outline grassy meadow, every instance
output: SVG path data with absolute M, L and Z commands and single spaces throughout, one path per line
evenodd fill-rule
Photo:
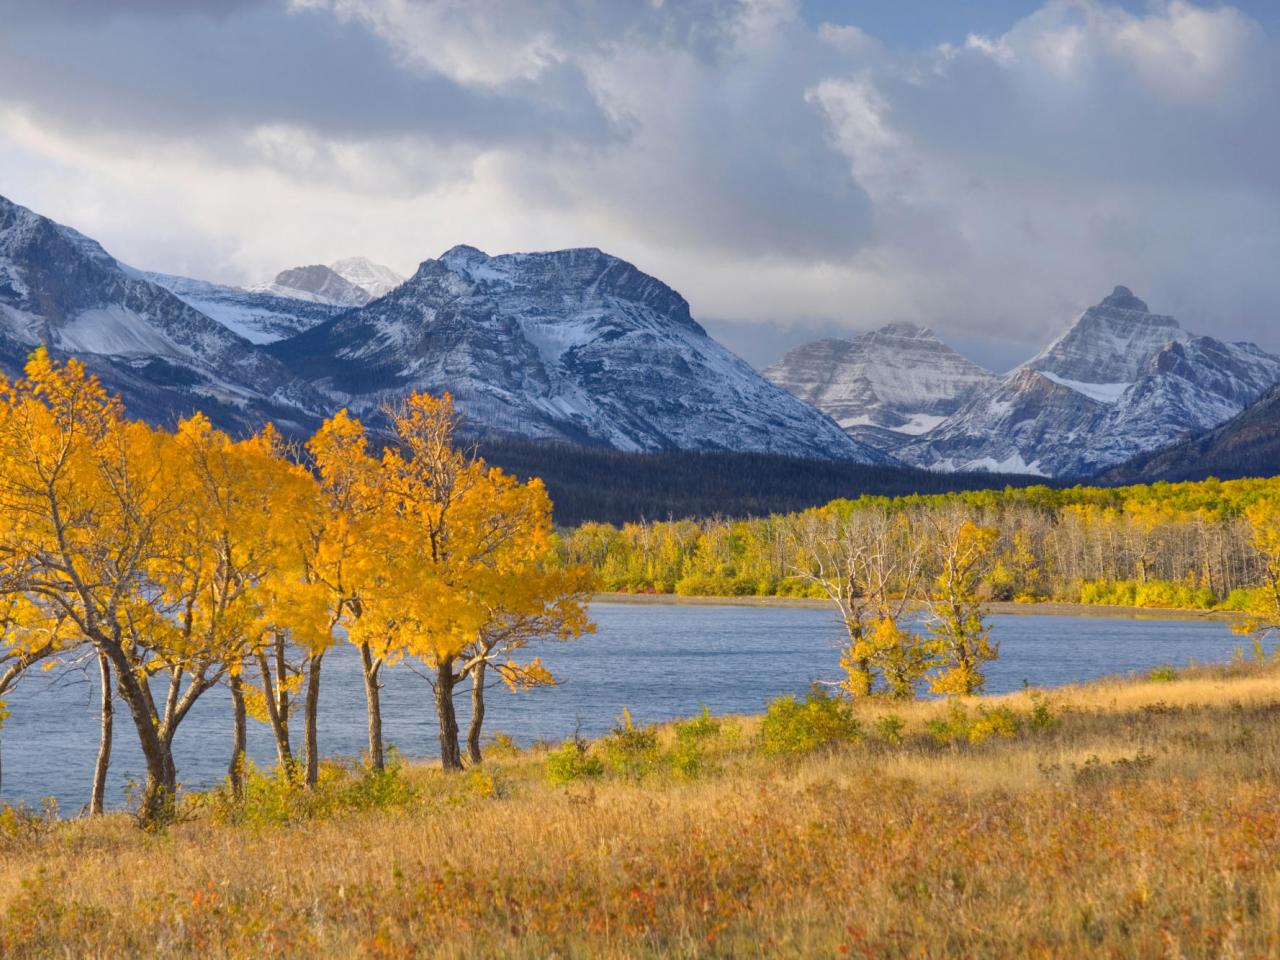
M 948 956 L 1267 957 L 1280 947 L 1280 665 L 1250 662 L 962 702 L 860 703 L 819 697 L 774 703 L 766 717 L 698 718 L 658 729 L 633 728 L 625 716 L 605 740 L 519 750 L 500 738 L 483 765 L 449 777 L 428 766 L 396 766 L 378 777 L 329 764 L 313 792 L 260 775 L 250 779 L 243 803 L 222 792 L 186 797 L 180 822 L 162 831 L 142 831 L 126 813 L 66 822 L 12 809 L 0 816 L 0 957 L 258 957 L 290 954 L 364 957 L 641 956 Z

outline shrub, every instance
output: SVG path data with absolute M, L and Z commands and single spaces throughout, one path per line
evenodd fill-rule
M 1046 732 L 1057 725 L 1057 718 L 1053 716 L 1047 700 L 1038 695 L 1034 695 L 1034 704 L 1029 716 L 1028 721 L 1030 728 L 1033 732 Z
M 660 766 L 661 758 L 656 730 L 651 727 L 636 727 L 628 709 L 624 708 L 617 718 L 618 722 L 601 744 L 607 765 L 617 772 L 632 778 L 640 778 L 655 771 Z
M 937 743 L 947 745 L 963 742 L 978 744 L 992 738 L 1013 739 L 1020 732 L 1022 724 L 1016 713 L 1008 707 L 980 708 L 972 717 L 962 704 L 953 702 L 945 716 L 931 721 L 927 725 L 927 730 Z
M 769 755 L 801 754 L 837 743 L 855 740 L 860 732 L 860 726 L 848 701 L 830 695 L 821 688 L 814 686 L 802 702 L 790 694 L 770 701 L 760 729 L 760 741 L 763 752 Z
M 1165 664 L 1153 668 L 1149 673 L 1147 678 L 1149 682 L 1158 683 L 1166 683 L 1175 681 L 1177 678 L 1177 671 L 1175 667 L 1171 665 Z
M 418 799 L 418 792 L 406 777 L 403 764 L 398 754 L 392 751 L 384 768 L 380 770 L 328 761 L 322 763 L 315 788 L 308 790 L 295 774 L 278 768 L 265 771 L 248 762 L 242 776 L 242 795 L 237 798 L 227 784 L 205 794 L 190 794 L 186 801 L 195 808 L 208 807 L 213 821 L 257 826 L 277 825 L 327 817 L 347 812 L 408 807 Z
M 877 719 L 874 726 L 875 735 L 886 743 L 897 745 L 902 742 L 902 733 L 905 727 L 905 721 L 896 715 L 890 714 Z
M 713 738 L 719 735 L 721 728 L 721 721 L 711 715 L 708 708 L 704 705 L 700 714 L 686 720 L 676 722 L 674 726 L 677 742 L 697 742 Z
M 966 737 L 970 743 L 977 744 L 992 738 L 1011 739 L 1017 736 L 1021 728 L 1021 722 L 1013 710 L 1007 707 L 997 707 L 989 709 L 980 708 L 978 716 L 969 723 Z
M 492 736 L 491 742 L 488 746 L 486 752 L 490 756 L 497 758 L 512 758 L 519 755 L 520 749 L 512 736 L 504 732 L 495 731 Z
M 548 778 L 552 783 L 565 784 L 579 779 L 596 778 L 603 774 L 604 766 L 601 760 L 588 752 L 587 744 L 582 740 L 576 738 L 564 741 L 559 747 L 549 752 L 546 759 L 546 770 Z

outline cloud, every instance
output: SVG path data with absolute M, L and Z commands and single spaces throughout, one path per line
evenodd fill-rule
M 62 15 L 18 19 L 0 43 L 0 191 L 81 227 L 141 265 L 247 281 L 291 264 L 365 252 L 404 270 L 460 241 L 495 251 L 595 244 L 626 257 L 678 287 L 717 329 L 770 329 L 759 343 L 791 343 L 799 330 L 862 329 L 894 319 L 914 319 L 999 358 L 1044 341 L 1075 312 L 1123 281 L 1191 327 L 1280 345 L 1271 323 L 1280 305 L 1280 192 L 1277 39 L 1235 7 L 1166 0 L 1138 14 L 1103 0 L 1052 0 L 1006 30 L 915 50 L 886 46 L 859 23 L 816 23 L 790 0 L 702 0 L 601 4 L 584 0 L 303 0 L 169 6 L 131 0 L 122 13 L 90 23 L 58 0 Z

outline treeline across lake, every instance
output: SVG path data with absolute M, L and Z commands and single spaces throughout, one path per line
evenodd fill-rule
M 1084 487 L 1057 489 L 1041 486 L 894 498 L 839 499 L 819 508 L 756 519 L 582 525 L 562 535 L 560 549 L 565 562 L 584 563 L 596 570 L 603 590 L 702 596 L 827 597 L 821 582 L 824 544 L 846 544 L 848 550 L 862 550 L 874 543 L 892 595 L 913 592 L 926 601 L 937 592 L 935 582 L 944 565 L 945 531 L 964 521 L 993 532 L 979 564 L 977 588 L 983 601 L 1046 601 L 1205 609 L 1221 606 L 1245 610 L 1267 599 L 1258 595 L 1274 590 L 1280 520 L 1280 478 L 1106 488 Z
M 321 746 L 317 733 L 325 655 L 339 642 L 359 648 L 367 703 L 369 768 L 384 768 L 379 678 L 402 661 L 416 662 L 425 678 L 423 705 L 438 721 L 442 766 L 451 771 L 464 766 L 454 699 L 467 695 L 472 705 L 466 749 L 478 761 L 486 686 L 497 681 L 518 689 L 552 681 L 538 659 L 520 653 L 531 640 L 575 637 L 590 629 L 585 605 L 593 586 L 589 569 L 559 563 L 553 544 L 550 502 L 540 481 L 521 482 L 459 449 L 453 441 L 457 420 L 451 400 L 416 394 L 386 411 L 395 440 L 374 456 L 362 425 L 344 411 L 327 420 L 303 448 L 291 448 L 269 427 L 249 439 L 234 441 L 197 414 L 170 431 L 127 419 L 121 406 L 74 360 L 59 364 L 41 349 L 29 361 L 24 379 L 0 383 L 0 724 L 5 692 L 30 672 L 90 662 L 100 675 L 102 733 L 90 809 L 101 812 L 118 702 L 125 707 L 147 767 L 139 814 L 148 825 L 172 820 L 179 778 L 172 743 L 195 702 L 219 683 L 229 688 L 230 787 L 239 794 L 245 767 L 246 724 L 250 717 L 270 725 L 282 778 L 305 789 L 316 786 Z
M 837 498 L 866 495 L 899 496 L 1030 485 L 1034 478 L 986 473 L 942 473 L 905 467 L 805 459 L 765 453 L 669 451 L 646 453 L 489 437 L 478 446 L 485 459 L 520 477 L 542 479 L 553 500 L 556 524 L 570 527 L 591 521 L 618 524 L 654 519 L 721 516 L 746 517 L 798 511 L 823 504 Z

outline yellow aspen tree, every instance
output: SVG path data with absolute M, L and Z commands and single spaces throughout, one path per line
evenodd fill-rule
M 462 755 L 454 694 L 461 683 L 471 679 L 473 701 L 480 709 L 473 729 L 476 758 L 484 712 L 483 692 L 489 667 L 508 659 L 496 671 L 517 688 L 550 680 L 538 661 L 519 665 L 508 656 L 540 636 L 576 636 L 587 630 L 585 614 L 588 575 L 584 570 L 553 571 L 554 550 L 550 534 L 550 505 L 540 481 L 523 484 L 457 447 L 458 417 L 451 398 L 415 394 L 387 412 L 397 440 L 383 455 L 384 490 L 397 515 L 408 523 L 397 528 L 408 541 L 398 553 L 415 586 L 412 591 L 400 591 L 404 608 L 398 619 L 402 648 L 429 667 L 438 723 L 442 767 L 447 771 L 462 769 Z
M 139 813 L 145 824 L 161 823 L 172 816 L 177 781 L 172 749 L 173 733 L 196 699 L 208 688 L 203 651 L 168 647 L 174 632 L 152 606 L 155 588 L 148 576 L 165 540 L 161 529 L 179 509 L 171 436 L 125 419 L 120 405 L 74 360 L 56 364 L 42 348 L 29 359 L 25 378 L 9 386 L 0 405 L 0 456 L 7 468 L 0 484 L 0 555 L 18 562 L 20 585 L 8 584 L 50 615 L 63 618 L 111 664 L 116 688 L 133 721 L 147 769 Z M 170 684 L 163 703 L 153 697 L 151 683 L 158 673 L 177 668 L 197 679 Z
M 366 537 L 363 506 L 368 500 L 361 491 L 371 469 L 364 426 L 344 409 L 325 422 L 306 444 L 318 479 L 315 497 L 293 519 L 279 518 L 293 525 L 300 576 L 277 581 L 274 620 L 304 652 L 303 769 L 305 783 L 312 788 L 318 779 L 318 708 L 323 657 L 336 641 L 339 629 L 349 629 L 360 608 L 356 581 L 360 549 L 371 546 Z
M 985 682 L 984 665 L 998 657 L 998 644 L 991 640 L 978 591 L 981 575 L 988 563 L 999 534 L 995 528 L 977 525 L 958 511 L 948 511 L 931 519 L 931 543 L 936 553 L 939 571 L 935 581 L 935 592 L 929 622 L 941 663 L 939 672 L 930 678 L 930 688 L 936 693 L 952 695 L 972 695 L 982 692 Z

